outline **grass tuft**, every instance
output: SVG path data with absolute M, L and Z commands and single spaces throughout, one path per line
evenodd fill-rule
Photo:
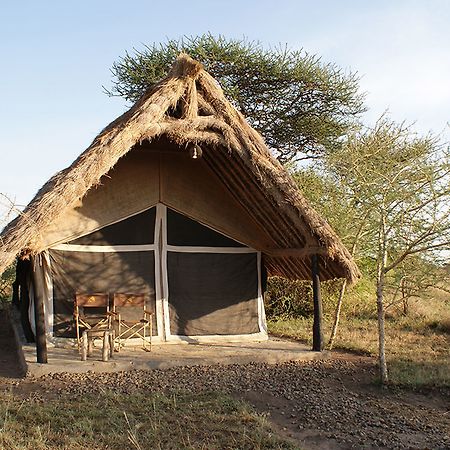
M 197 395 L 180 393 L 168 396 L 158 393 L 126 395 L 122 394 L 106 394 L 100 397 L 89 395 L 71 400 L 60 398 L 43 403 L 29 400 L 25 406 L 11 395 L 5 393 L 0 395 L 0 448 L 15 450 L 24 449 L 45 450 L 74 449 L 120 449 L 129 448 L 140 450 L 149 448 L 166 449 L 292 449 L 292 445 L 273 435 L 265 417 L 256 413 L 247 403 L 240 402 L 220 393 L 209 393 Z

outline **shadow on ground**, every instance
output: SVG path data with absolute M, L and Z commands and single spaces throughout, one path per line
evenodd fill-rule
M 0 377 L 9 378 L 20 378 L 24 376 L 25 372 L 20 362 L 18 354 L 18 350 L 14 336 L 14 333 L 10 323 L 8 311 L 0 309 Z

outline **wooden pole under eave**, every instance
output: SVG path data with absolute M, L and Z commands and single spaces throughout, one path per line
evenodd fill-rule
M 322 304 L 321 293 L 320 280 L 319 261 L 319 257 L 317 254 L 313 254 L 311 258 L 311 271 L 312 275 L 313 295 L 314 314 L 313 331 L 313 351 L 322 351 L 324 346 L 323 342 L 322 319 Z
M 42 296 L 36 290 L 36 285 L 34 281 L 34 273 L 31 274 L 33 287 L 34 301 L 35 329 L 36 341 L 36 345 L 37 363 L 48 363 L 45 323 L 44 305 Z

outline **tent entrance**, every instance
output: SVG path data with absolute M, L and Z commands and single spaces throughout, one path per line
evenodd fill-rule
M 259 252 L 161 204 L 158 208 L 158 216 L 161 221 L 161 248 L 162 286 L 165 333 L 166 340 L 194 340 L 227 339 L 231 336 L 239 338 L 260 336 L 265 338 L 266 330 L 261 289 L 261 256 Z
M 162 204 L 64 244 L 57 245 L 49 250 L 52 286 L 53 334 L 60 337 L 73 336 L 72 311 L 72 301 L 74 292 L 142 292 L 146 294 L 149 308 L 155 311 L 153 328 L 155 332 L 155 340 L 166 341 L 202 341 L 253 338 L 259 339 L 267 337 L 261 288 L 261 257 L 260 253 Z

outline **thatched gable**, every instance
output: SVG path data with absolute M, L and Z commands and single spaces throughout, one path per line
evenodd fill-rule
M 75 160 L 70 167 L 58 173 L 45 184 L 20 216 L 6 227 L 0 237 L 0 274 L 22 252 L 37 253 L 45 249 L 40 238 L 50 223 L 85 196 L 88 190 L 98 185 L 102 176 L 108 173 L 125 154 L 138 144 L 163 137 L 185 150 L 196 144 L 202 148 L 204 161 L 226 185 L 228 189 L 248 213 L 267 230 L 276 244 L 271 248 L 258 248 L 265 254 L 265 262 L 270 274 L 283 276 L 292 279 L 310 279 L 310 256 L 315 253 L 320 255 L 321 279 L 346 278 L 353 283 L 359 276 L 359 271 L 351 256 L 338 237 L 325 220 L 311 208 L 288 173 L 272 155 L 259 134 L 249 126 L 245 119 L 226 99 L 217 82 L 198 63 L 182 53 L 177 59 L 167 77 L 147 91 L 133 107 L 106 127 L 94 140 L 90 147 Z

